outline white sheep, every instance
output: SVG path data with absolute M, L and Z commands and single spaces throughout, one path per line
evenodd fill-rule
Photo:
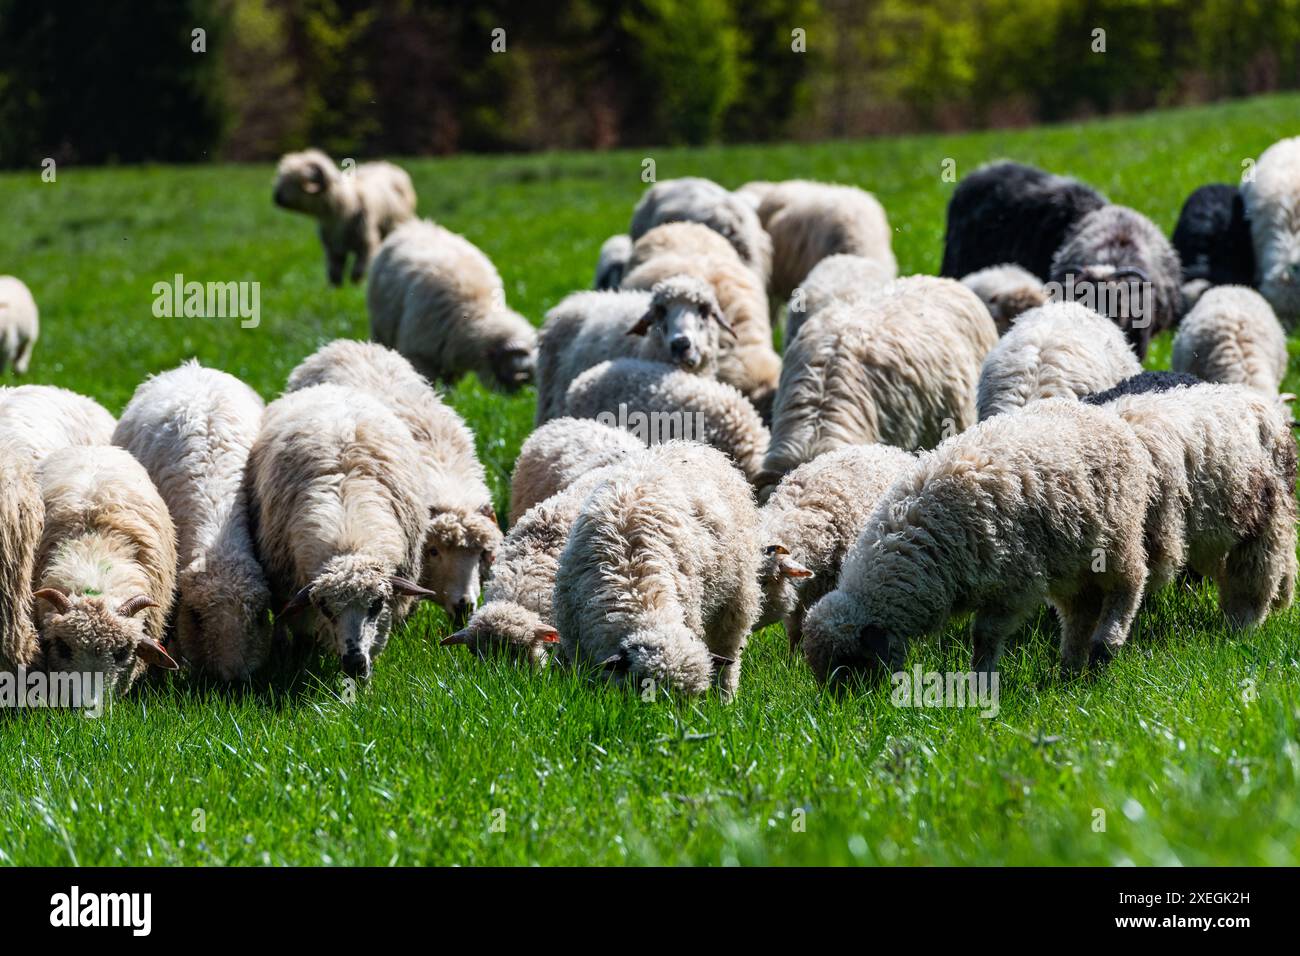
M 837 587 L 809 610 L 803 626 L 804 655 L 819 681 L 837 684 L 887 668 L 898 670 L 910 640 L 937 632 L 954 616 L 973 611 L 974 667 L 981 672 L 995 671 L 1005 640 L 1027 622 L 1046 600 L 1060 615 L 1062 669 L 1069 675 L 1125 641 L 1140 604 L 1148 571 L 1143 538 L 1148 486 L 1157 477 L 1148 453 L 1131 429 L 1112 412 L 1070 399 L 1048 399 L 1015 416 L 1000 416 L 984 421 L 929 452 L 883 495 L 842 565 Z
M 561 417 L 550 421 L 530 434 L 522 445 L 513 470 L 509 522 L 512 527 L 534 505 L 560 492 L 585 473 L 621 460 L 645 447 L 644 443 L 627 431 L 587 419 Z
M 714 685 L 730 700 L 738 689 L 742 651 L 760 610 L 758 516 L 748 484 L 723 454 L 695 442 L 672 442 L 654 447 L 619 465 L 586 496 L 560 558 L 554 593 L 554 617 L 561 641 L 560 653 L 569 662 L 595 662 L 616 682 L 645 693 L 652 685 L 686 694 L 702 694 Z
M 1005 334 L 1019 315 L 1029 310 L 1045 304 L 1048 300 L 1047 291 L 1041 279 L 1021 266 L 1011 263 L 988 267 L 966 275 L 961 279 L 962 283 L 976 293 L 985 304 L 994 320 L 1000 334 Z
M 74 446 L 110 445 L 117 420 L 94 400 L 63 388 L 41 385 L 25 385 L 12 388 L 0 388 L 0 437 L 14 441 L 25 447 L 34 459 L 38 460 L 59 449 Z
M 537 342 L 536 329 L 521 315 L 508 307 L 500 274 L 484 253 L 463 237 L 427 221 L 412 221 L 396 229 L 384 242 L 375 257 L 367 287 L 367 301 L 372 339 L 401 353 L 428 379 L 453 384 L 462 375 L 473 370 L 485 385 L 513 391 L 532 380 Z
M 1054 397 L 1080 398 L 1109 388 L 1142 370 L 1118 325 L 1079 303 L 1053 302 L 1023 313 L 985 358 L 979 377 L 977 402 L 980 421 L 1002 413 L 1017 410 L 1039 400 Z
M 25 375 L 29 368 L 31 356 L 39 334 L 39 318 L 37 306 L 28 287 L 20 280 L 12 276 L 0 275 L 0 375 L 10 364 L 17 376 Z
M 626 234 L 615 234 L 607 239 L 601 246 L 593 285 L 594 290 L 612 290 L 618 288 L 626 271 L 628 261 L 632 255 L 633 243 L 631 237 Z
M 787 348 L 798 332 L 803 323 L 829 305 L 839 302 L 859 304 L 888 287 L 893 275 L 880 261 L 849 254 L 836 254 L 825 257 L 817 263 L 792 292 L 785 311 L 784 341 Z
M 485 473 L 475 451 L 474 436 L 458 413 L 442 401 L 431 385 L 399 354 L 378 344 L 342 339 L 329 343 L 298 365 L 288 377 L 287 393 L 327 382 L 364 391 L 388 407 L 408 428 L 420 451 L 428 484 L 426 496 L 430 525 L 424 548 L 419 585 L 432 592 L 447 614 L 461 620 L 477 605 L 482 584 L 502 539 Z
M 845 556 L 855 541 L 882 494 L 918 461 L 914 454 L 886 445 L 853 445 L 823 454 L 787 473 L 760 511 L 760 541 L 764 552 L 759 579 L 764 592 L 763 610 L 756 628 L 782 621 L 792 651 L 800 644 L 805 611 L 834 588 Z
M 725 383 L 691 375 L 660 362 L 631 359 L 622 359 L 594 366 L 575 379 L 566 392 L 565 414 L 632 431 L 646 445 L 678 439 L 699 441 L 724 452 L 751 482 L 758 476 L 771 438 L 757 411 L 738 390 Z
M 325 153 L 315 148 L 287 154 L 279 162 L 273 193 L 275 205 L 309 215 L 318 220 L 320 238 L 325 251 L 329 281 L 336 286 L 341 284 L 348 257 L 353 256 L 350 279 L 357 283 L 365 274 L 368 263 L 384 238 L 402 223 L 414 218 L 417 199 L 410 177 L 403 169 L 387 162 L 363 163 L 350 172 L 342 172 Z
M 1300 136 L 1280 140 L 1265 150 L 1254 167 L 1253 176 L 1243 182 L 1241 189 L 1254 246 L 1257 287 L 1273 308 L 1278 318 L 1290 329 L 1300 318 Z
M 1209 382 L 1243 384 L 1269 395 L 1276 394 L 1287 371 L 1288 357 L 1286 334 L 1267 300 L 1253 289 L 1241 286 L 1224 285 L 1208 289 L 1179 324 L 1172 347 L 1171 367 L 1175 371 L 1191 374 Z
M 771 442 L 757 486 L 762 502 L 781 478 L 797 466 L 837 447 L 880 442 L 909 450 L 929 448 L 976 421 L 975 388 L 983 358 L 997 341 L 997 331 L 987 310 L 975 294 L 955 280 L 918 276 L 902 278 L 860 304 L 842 303 L 824 308 L 806 323 L 788 347 L 774 408 Z
M 178 666 L 163 646 L 167 619 L 173 606 L 177 564 L 176 533 L 170 513 L 143 466 L 124 449 L 108 446 L 72 446 L 49 453 L 37 467 L 46 516 L 36 562 L 37 623 L 46 667 L 52 672 L 102 673 L 106 693 L 125 694 L 150 664 L 173 671 Z
M 143 465 L 166 504 L 176 527 L 178 558 L 178 593 L 173 654 L 195 669 L 227 681 L 246 680 L 267 661 L 271 647 L 270 592 L 249 529 L 243 478 L 248 455 L 259 431 L 264 404 L 259 395 L 236 377 L 191 361 L 141 383 L 124 411 L 113 436 L 115 444 L 126 449 Z
M 8 441 L 0 441 L 0 674 L 40 665 L 40 648 L 37 633 L 32 620 L 32 586 L 36 558 L 44 521 L 44 505 L 34 465 L 24 448 Z
M 410 611 L 414 598 L 432 595 L 415 584 L 428 525 L 427 486 L 420 451 L 406 426 L 378 400 L 362 391 L 323 383 L 289 393 L 266 407 L 262 428 L 250 454 L 247 472 L 250 518 L 274 598 L 285 602 L 281 614 L 299 636 L 314 636 L 321 649 L 340 657 L 345 674 L 365 679 L 387 643 L 392 626 Z

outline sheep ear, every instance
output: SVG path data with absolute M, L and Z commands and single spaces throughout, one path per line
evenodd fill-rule
M 789 550 L 783 545 L 778 543 L 769 545 L 764 549 L 766 554 L 771 555 L 786 555 L 790 554 Z
M 711 308 L 710 313 L 712 317 L 721 327 L 725 331 L 730 334 L 732 338 L 738 338 L 737 334 L 733 327 L 724 317 L 720 309 L 715 308 Z
M 282 609 L 279 616 L 289 616 L 297 613 L 309 606 L 311 602 L 310 595 L 310 585 L 298 591 Z
M 121 604 L 118 608 L 116 613 L 120 616 L 129 618 L 148 608 L 157 608 L 159 604 L 144 594 L 137 594 Z
M 539 625 L 535 627 L 533 632 L 535 640 L 539 643 L 559 643 L 560 638 L 556 629 L 548 625 Z
M 654 322 L 655 317 L 653 310 L 649 310 L 625 333 L 628 335 L 645 336 Z
M 491 503 L 485 503 L 478 508 L 477 510 L 479 514 L 490 519 L 494 523 L 498 523 L 498 519 L 494 507 Z
M 423 598 L 431 598 L 436 597 L 436 593 L 422 587 L 407 579 L 394 575 L 389 578 L 395 593 L 407 596 L 413 596 Z
M 144 637 L 136 645 L 136 655 L 148 664 L 167 670 L 179 670 L 179 665 L 157 641 L 152 638 Z
M 60 614 L 64 614 L 71 610 L 72 605 L 67 595 L 55 588 L 42 588 L 33 593 L 34 598 L 46 601 Z
M 782 575 L 789 578 L 809 578 L 814 577 L 814 572 L 788 556 L 784 556 L 778 560 L 778 566 Z
M 444 638 L 438 643 L 442 646 L 470 645 L 473 641 L 468 629 L 463 629 Z

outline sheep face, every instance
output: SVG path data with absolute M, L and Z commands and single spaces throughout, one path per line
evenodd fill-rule
M 489 601 L 476 613 L 465 628 L 442 640 L 442 646 L 464 645 L 470 647 L 479 658 L 505 656 L 513 660 L 540 666 L 546 663 L 549 650 L 558 645 L 558 634 L 555 628 L 543 622 L 537 613 L 518 604 L 506 601 Z
M 512 340 L 491 349 L 488 356 L 492 376 L 503 391 L 512 392 L 534 381 L 537 354 L 535 343 L 519 340 Z M 525 321 L 522 316 L 512 312 L 521 321 Z
M 856 682 L 877 678 L 901 663 L 901 647 L 884 628 L 872 622 L 862 620 L 863 616 L 852 597 L 837 589 L 814 605 L 804 621 L 802 638 L 805 658 L 819 683 L 838 689 Z
M 629 330 L 627 334 L 642 336 L 652 333 L 659 341 L 658 351 L 681 369 L 694 373 L 708 373 L 714 366 L 719 345 L 719 331 L 724 330 L 734 337 L 735 333 L 727 323 L 711 286 L 701 280 L 680 275 L 654 285 L 649 311 Z
M 798 605 L 798 583 L 812 577 L 814 573 L 794 559 L 783 544 L 775 543 L 765 546 L 760 564 L 760 583 L 763 593 L 763 610 L 755 628 L 766 627 L 792 614 Z
M 167 652 L 145 632 L 145 621 L 136 615 L 156 604 L 143 595 L 129 599 L 115 608 L 109 606 L 101 596 L 67 595 L 57 589 L 48 588 L 35 591 L 35 596 L 53 609 L 44 617 L 41 632 L 42 651 L 48 670 L 62 673 L 96 673 L 102 675 L 104 692 L 109 695 L 126 693 L 150 664 L 174 671 L 177 665 Z
M 432 511 L 428 535 L 426 539 L 420 583 L 458 624 L 462 622 L 477 608 L 480 591 L 502 537 L 491 505 L 484 505 L 476 512 L 467 515 L 450 512 Z
M 286 154 L 280 161 L 273 190 L 273 200 L 276 206 L 318 217 L 327 211 L 329 194 L 338 175 L 338 170 L 330 159 L 323 153 L 317 150 L 308 150 L 303 152 Z
M 271 646 L 270 593 L 260 569 L 239 561 L 212 559 L 193 564 L 182 571 L 178 578 L 179 592 L 176 621 L 176 644 L 183 655 L 191 648 L 205 646 L 210 650 L 204 655 L 216 677 L 225 681 L 246 680 L 266 662 Z
M 683 625 L 671 624 L 653 628 L 643 628 L 634 631 L 625 638 L 617 652 L 599 663 L 611 683 L 640 692 L 647 688 L 646 681 L 653 681 L 653 686 L 686 695 L 703 695 L 719 681 L 725 667 L 736 666 L 734 661 L 712 654 L 706 645 Z

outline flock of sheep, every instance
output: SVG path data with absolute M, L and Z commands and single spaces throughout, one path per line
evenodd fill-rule
M 1016 163 L 992 163 L 962 180 L 950 201 L 941 276 L 898 276 L 885 209 L 862 189 L 804 181 L 750 183 L 733 192 L 696 177 L 654 184 L 635 207 L 629 230 L 601 246 L 594 291 L 573 292 L 548 313 L 540 332 L 507 305 L 501 279 L 488 257 L 461 236 L 415 217 L 416 191 L 400 167 L 376 162 L 344 172 L 316 149 L 283 157 L 273 193 L 276 204 L 317 218 L 331 283 L 365 278 L 373 342 L 335 340 L 301 362 L 270 406 L 236 377 L 191 361 L 145 381 L 117 420 L 91 399 L 49 385 L 0 388 L 0 667 L 100 672 L 122 694 L 152 665 L 237 681 L 255 676 L 281 647 L 317 648 L 363 679 L 417 599 L 436 600 L 461 626 L 442 642 L 538 665 L 590 666 L 615 683 L 735 695 L 748 634 L 778 620 L 821 682 L 836 684 L 900 665 L 909 641 L 973 612 L 973 667 L 994 670 L 1006 641 L 1046 602 L 1059 614 L 1063 673 L 1102 663 L 1124 643 L 1145 597 L 1189 571 L 1214 581 L 1227 622 L 1246 628 L 1292 602 L 1296 575 L 1296 467 L 1283 325 L 1300 318 L 1300 137 L 1272 145 L 1243 187 L 1206 186 L 1189 196 L 1171 243 L 1141 212 L 1113 204 L 1087 185 Z M 468 427 L 433 387 L 469 372 L 503 391 L 536 384 L 537 420 L 514 468 L 508 533 L 502 533 Z M 36 305 L 21 281 L 0 277 L 0 357 L 25 373 L 38 331 Z M 698 422 L 691 439 L 653 443 L 608 421 Z M 1172 372 L 1143 372 L 1139 363 L 1154 332 L 1176 327 Z M 771 300 L 784 302 L 784 354 L 773 349 Z

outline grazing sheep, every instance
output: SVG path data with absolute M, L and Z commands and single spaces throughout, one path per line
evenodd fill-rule
M 1252 236 L 1256 266 L 1254 284 L 1269 302 L 1279 319 L 1290 329 L 1300 318 L 1300 136 L 1277 141 L 1262 154 L 1254 168 L 1254 178 L 1242 185 L 1243 198 Z
M 1192 374 L 1208 382 L 1242 384 L 1269 395 L 1275 395 L 1287 371 L 1288 357 L 1286 334 L 1266 299 L 1254 290 L 1243 286 L 1227 285 L 1213 288 L 1203 294 L 1196 305 L 1180 324 L 1174 339 L 1171 362 L 1173 370 Z
M 0 388 L 0 437 L 14 441 L 27 448 L 33 459 L 40 460 L 55 450 L 75 446 L 111 445 L 116 423 L 112 415 L 94 400 L 63 388 L 43 385 L 25 385 L 12 388 Z
M 963 277 L 961 282 L 976 293 L 988 308 L 1000 334 L 1005 334 L 1017 317 L 1023 313 L 1046 303 L 1048 298 L 1043 282 L 1027 270 L 1015 264 L 1003 264 L 983 269 Z
M 1078 398 L 1107 389 L 1143 370 L 1118 327 L 1081 304 L 1069 302 L 1052 302 L 1022 314 L 986 357 L 979 375 L 977 399 L 978 418 L 982 421 L 1005 412 L 1014 411 L 1042 399 L 1061 397 Z
M 32 621 L 32 587 L 36 557 L 44 521 L 44 505 L 34 466 L 25 449 L 10 442 L 0 441 L 0 673 L 11 673 L 21 669 L 40 665 L 40 647 L 36 630 Z
M 1191 193 L 1184 203 L 1171 240 L 1181 262 L 1183 273 L 1184 310 L 1189 309 L 1203 290 L 1214 285 L 1251 285 L 1255 277 L 1255 260 L 1250 229 L 1241 192 L 1235 185 L 1211 184 L 1200 187 Z
M 948 206 L 944 252 L 940 275 L 957 279 L 987 267 L 1016 263 L 1046 282 L 1050 277 L 1053 255 L 1079 220 L 1108 201 L 1094 189 L 1074 179 L 1053 175 L 1031 166 L 1001 160 L 981 167 L 958 183 Z
M 6 366 L 11 365 L 15 374 L 21 376 L 27 374 L 32 353 L 39 334 L 39 324 L 38 309 L 29 289 L 21 280 L 4 274 L 0 279 L 0 374 L 4 373 Z
M 887 288 L 894 277 L 891 270 L 877 260 L 849 254 L 830 255 L 817 263 L 792 292 L 785 311 L 784 342 L 787 348 L 805 322 L 827 306 L 839 302 L 854 304 L 864 302 L 872 296 Z
M 150 664 L 168 670 L 178 666 L 162 645 L 168 617 L 173 605 L 177 565 L 176 531 L 166 505 L 141 464 L 124 449 L 108 446 L 73 446 L 49 453 L 37 468 L 46 517 L 36 560 L 37 623 L 46 667 L 55 672 L 102 673 L 106 694 L 125 694 Z
M 777 298 L 786 299 L 820 261 L 834 254 L 853 254 L 878 262 L 889 279 L 897 275 L 897 264 L 891 246 L 892 235 L 884 209 L 874 195 L 856 187 L 800 180 L 792 180 L 771 185 L 759 203 L 758 215 L 772 242 L 772 268 L 769 289 Z
M 428 522 L 427 483 L 419 448 L 406 426 L 378 400 L 361 391 L 326 383 L 288 393 L 265 408 L 262 428 L 250 454 L 247 471 L 250 518 L 260 554 L 277 601 L 287 601 L 281 613 L 304 638 L 314 632 L 320 648 L 339 657 L 345 674 L 365 679 L 387 643 L 391 627 L 410 611 L 414 597 L 432 596 L 416 584 Z
M 596 290 L 612 290 L 618 288 L 626 271 L 628 261 L 631 257 L 633 245 L 631 237 L 625 234 L 615 234 L 607 239 L 601 246 L 593 287 Z
M 1176 325 L 1182 308 L 1181 267 L 1177 254 L 1162 232 L 1147 217 L 1127 207 L 1109 204 L 1082 217 L 1068 235 L 1052 260 L 1050 293 L 1053 300 L 1065 299 L 1080 302 L 1112 320 L 1123 330 L 1139 359 L 1144 358 L 1153 334 Z
M 885 667 L 897 671 L 911 639 L 939 631 L 951 617 L 973 611 L 974 667 L 983 672 L 995 671 L 1004 643 L 1047 600 L 1061 617 L 1061 666 L 1067 674 L 1079 671 L 1091 657 L 1124 643 L 1142 598 L 1147 569 L 1142 539 L 1148 488 L 1156 478 L 1150 456 L 1131 429 L 1113 413 L 1068 399 L 1050 399 L 1016 416 L 1002 416 L 982 422 L 931 452 L 884 494 L 843 564 L 836 588 L 808 611 L 803 628 L 804 654 L 818 680 L 836 685 Z
M 537 348 L 536 331 L 524 317 L 507 307 L 502 279 L 489 259 L 466 239 L 429 221 L 412 221 L 394 231 L 378 250 L 366 292 L 372 339 L 403 354 L 419 372 L 432 380 L 453 384 L 463 374 L 474 371 L 485 385 L 513 391 L 532 380 Z
M 1150 452 L 1157 474 L 1151 487 L 1145 533 L 1150 572 L 1149 593 L 1160 589 L 1186 567 L 1217 582 L 1221 609 L 1234 628 L 1256 626 L 1272 610 L 1291 605 L 1296 574 L 1296 449 L 1288 416 L 1279 402 L 1239 385 L 1204 385 L 1119 398 L 1106 407 L 1127 423 Z
M 310 149 L 287 154 L 280 160 L 272 197 L 277 206 L 312 216 L 318 220 L 320 239 L 325 250 L 329 282 L 340 286 L 349 254 L 353 257 L 350 281 L 357 282 L 365 275 L 367 264 L 384 238 L 398 226 L 415 217 L 416 195 L 409 175 L 396 165 L 386 162 L 363 163 L 350 173 L 341 172 L 331 159 L 319 149 Z
M 763 228 L 752 205 L 714 182 L 699 177 L 686 177 L 656 183 L 644 193 L 634 210 L 629 232 L 634 242 L 655 227 L 665 223 L 683 221 L 702 223 L 726 238 L 742 260 L 759 278 L 761 285 L 766 286 L 771 269 L 772 251 L 771 239 Z
M 1178 372 L 1162 371 L 1143 371 L 1123 380 L 1111 388 L 1081 397 L 1082 402 L 1092 405 L 1105 405 L 1121 397 L 1128 395 L 1167 391 L 1177 388 L 1201 384 L 1201 380 L 1192 375 Z
M 634 359 L 622 359 L 594 366 L 575 379 L 566 395 L 565 414 L 630 430 L 646 444 L 657 444 L 673 439 L 689 439 L 707 444 L 726 454 L 751 482 L 761 469 L 770 437 L 757 411 L 738 390 L 725 383 L 687 374 L 663 363 Z
M 898 280 L 862 305 L 838 304 L 825 308 L 808 321 L 788 347 L 774 408 L 771 442 L 756 486 L 762 502 L 785 474 L 821 454 L 846 445 L 882 443 L 909 450 L 929 448 L 976 421 L 975 389 L 983 359 L 998 340 L 991 316 L 975 294 L 954 280 L 916 276 Z
M 599 663 L 615 682 L 644 692 L 647 679 L 674 692 L 700 695 L 716 684 L 725 699 L 732 699 L 739 684 L 741 656 L 748 635 L 760 611 L 758 516 L 748 484 L 722 453 L 695 442 L 669 442 L 616 466 L 585 498 L 559 560 L 554 595 L 554 614 L 564 659 Z
M 644 443 L 625 430 L 584 419 L 566 417 L 554 419 L 531 433 L 522 446 L 513 470 L 509 521 L 512 527 L 534 505 L 560 492 L 586 473 L 621 460 L 645 447 Z
M 271 643 L 270 592 L 249 531 L 243 477 L 248 455 L 260 427 L 264 401 L 250 388 L 232 375 L 191 362 L 149 379 L 138 387 L 114 431 L 113 442 L 128 451 L 143 465 L 168 508 L 176 528 L 178 559 L 178 593 L 172 654 L 195 669 L 227 681 L 247 680 L 268 658 Z
M 436 600 L 453 619 L 462 619 L 477 606 L 480 590 L 502 538 L 484 470 L 476 454 L 473 434 L 456 411 L 444 403 L 430 384 L 400 354 L 377 344 L 341 339 L 328 344 L 303 361 L 289 376 L 287 393 L 324 383 L 358 389 L 381 401 L 408 428 L 420 451 L 428 487 L 425 497 L 430 525 L 424 548 L 419 585 L 436 595 Z
M 883 493 L 918 461 L 915 455 L 889 445 L 854 445 L 823 454 L 787 474 L 760 510 L 760 541 L 764 549 L 759 579 L 764 592 L 763 611 L 755 627 L 763 627 L 782 620 L 792 651 L 800 644 L 805 611 L 834 588 L 845 557 Z
M 548 312 L 540 337 L 538 365 L 538 395 L 536 422 L 539 426 L 562 414 L 565 394 L 573 380 L 585 370 L 610 358 L 637 357 L 667 362 L 697 375 L 712 377 L 717 372 L 721 346 L 720 333 L 730 339 L 735 333 L 707 282 L 681 274 L 656 283 L 651 292 L 579 292 L 568 296 Z

